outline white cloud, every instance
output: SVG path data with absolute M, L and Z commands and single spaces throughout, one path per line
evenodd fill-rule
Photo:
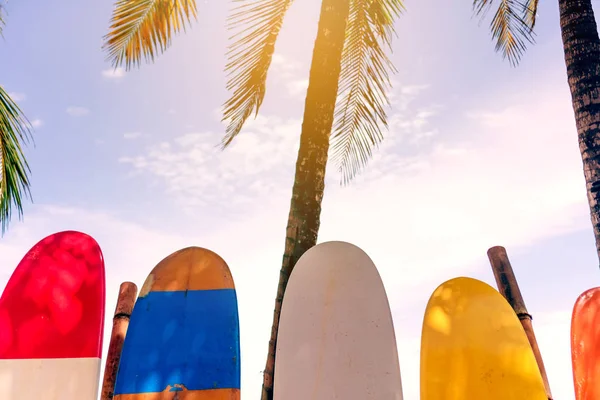
M 20 102 L 25 101 L 27 97 L 26 94 L 18 92 L 10 92 L 8 94 L 11 99 L 16 102 Z
M 101 72 L 103 77 L 109 79 L 114 80 L 118 80 L 122 79 L 125 75 L 125 70 L 120 67 L 115 68 L 111 68 L 104 70 Z
M 293 166 L 293 160 L 288 155 L 297 153 L 298 137 L 300 126 L 299 120 L 260 116 L 256 119 L 249 120 L 248 125 L 232 145 L 223 152 L 217 146 L 222 138 L 221 133 L 201 132 L 188 133 L 168 142 L 158 143 L 148 148 L 145 154 L 122 157 L 119 161 L 131 165 L 134 169 L 159 178 L 167 185 L 167 190 L 174 195 L 177 201 L 187 209 L 210 204 L 222 210 L 233 209 L 247 203 L 250 198 L 281 189 L 285 184 L 288 173 Z
M 37 118 L 31 121 L 31 123 L 32 127 L 37 128 L 39 128 L 44 125 L 44 124 L 43 120 Z
M 308 79 L 298 79 L 294 80 L 290 80 L 286 83 L 286 87 L 290 96 L 296 97 L 297 96 L 304 96 L 308 87 Z
M 390 117 L 390 133 L 366 169 L 350 187 L 340 189 L 334 165 L 329 167 L 327 187 L 323 207 L 320 240 L 345 240 L 360 245 L 378 264 L 393 306 L 413 297 L 415 310 L 423 310 L 429 293 L 442 281 L 458 275 L 487 271 L 483 261 L 486 249 L 498 243 L 513 250 L 538 243 L 542 240 L 588 227 L 588 213 L 577 145 L 565 132 L 572 130 L 572 116 L 567 97 L 545 92 L 536 103 L 523 97 L 523 104 L 507 107 L 497 98 L 497 108 L 486 111 L 485 118 L 472 118 L 454 126 L 436 124 L 437 114 L 457 112 L 450 106 L 414 106 L 419 93 L 427 88 L 422 86 L 400 91 L 394 100 L 403 106 Z M 242 204 L 247 215 L 257 214 L 249 224 L 256 227 L 272 219 L 279 220 L 280 231 L 284 232 L 301 121 L 260 116 L 249 124 L 230 148 L 222 152 L 214 148 L 220 134 L 194 133 L 155 145 L 146 154 L 121 159 L 138 170 L 162 180 L 170 196 L 195 210 L 210 208 L 229 215 Z M 262 239 L 275 242 L 263 251 L 278 265 L 278 233 Z M 418 340 L 419 321 L 412 321 L 405 326 L 407 340 Z M 423 146 L 416 138 L 437 133 L 435 145 Z M 417 368 L 418 359 L 406 356 L 403 371 Z M 417 380 L 404 385 L 408 393 L 419 393 Z M 254 368 L 262 368 L 262 354 Z M 543 117 L 552 114 L 552 122 Z
M 295 60 L 283 55 L 279 53 L 275 53 L 272 58 L 271 71 L 271 75 L 278 84 L 283 83 L 287 91 L 288 96 L 295 98 L 302 98 L 306 93 L 308 86 L 308 74 L 300 63 Z
M 565 132 L 572 129 L 572 112 L 562 97 L 547 93 L 534 109 L 524 98 L 523 105 L 487 111 L 487 118 L 472 118 L 455 126 L 435 124 L 439 113 L 454 114 L 456 110 L 435 104 L 416 107 L 413 103 L 427 86 L 401 86 L 394 102 L 403 106 L 390 116 L 390 131 L 364 172 L 348 188 L 340 189 L 337 184 L 339 177 L 334 164 L 328 167 L 328 184 L 322 220 L 341 218 L 353 209 L 369 209 L 374 198 L 392 198 L 369 213 L 356 216 L 366 225 L 371 220 L 402 224 L 410 242 L 434 240 L 450 252 L 443 257 L 462 259 L 474 248 L 483 248 L 496 242 L 517 245 L 580 228 L 576 217 L 587 214 L 585 192 L 577 145 Z M 211 205 L 225 212 L 242 204 L 246 207 L 279 201 L 287 203 L 296 159 L 300 129 L 300 120 L 261 116 L 251 121 L 228 149 L 222 151 L 215 147 L 222 135 L 217 133 L 189 133 L 174 140 L 153 145 L 145 153 L 121 158 L 121 162 L 132 165 L 135 170 L 160 179 L 176 201 L 189 208 Z M 414 246 L 404 256 L 413 263 L 417 261 L 425 248 Z M 437 134 L 435 146 L 424 146 L 423 141 Z M 431 231 L 431 225 L 456 227 Z M 550 123 L 544 117 L 549 111 L 554 117 Z M 384 246 L 395 246 L 392 242 L 377 240 Z M 369 233 L 359 241 L 372 241 Z M 343 206 L 348 198 L 353 199 L 348 208 Z M 539 151 L 539 143 L 545 143 L 543 152 Z M 447 269 L 456 265 L 446 260 Z M 326 225 L 321 232 L 328 234 Z
M 286 79 L 296 77 L 298 72 L 303 65 L 295 60 L 285 56 L 279 53 L 275 53 L 272 58 L 272 62 L 271 67 L 274 74 L 278 75 L 282 78 Z
M 66 111 L 69 115 L 77 117 L 82 116 L 88 115 L 90 112 L 87 108 L 79 106 L 71 106 L 66 109 Z
M 123 136 L 124 138 L 129 140 L 136 139 L 142 136 L 142 133 L 140 132 L 126 132 L 128 133 L 124 133 Z

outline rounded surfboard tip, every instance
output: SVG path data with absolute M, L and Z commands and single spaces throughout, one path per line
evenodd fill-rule
M 600 287 L 596 287 L 587 290 L 579 295 L 573 307 L 571 320 L 570 335 L 572 371 L 576 400 L 590 400 L 598 398 L 600 394 L 600 385 L 597 381 L 596 365 L 600 354 L 600 330 L 596 327 L 600 326 Z
M 574 310 L 578 307 L 579 307 L 588 302 L 597 296 L 600 295 L 600 287 L 595 287 L 586 290 L 579 295 L 574 305 Z
M 452 278 L 445 281 L 438 285 L 431 295 L 429 301 L 439 296 L 443 293 L 449 294 L 448 290 L 454 287 L 459 287 L 466 286 L 478 288 L 481 290 L 487 291 L 491 290 L 497 293 L 500 293 L 490 285 L 480 280 L 470 277 L 461 276 Z
M 361 248 L 351 243 L 343 241 L 327 241 L 318 244 L 309 249 L 305 254 L 309 252 L 333 250 L 347 250 L 352 249 L 352 251 L 358 251 L 366 254 Z
M 140 291 L 139 297 L 143 297 L 152 291 L 174 291 L 197 290 L 230 289 L 235 289 L 234 281 L 227 263 L 215 252 L 201 247 L 192 246 L 177 251 L 171 254 L 158 263 L 149 274 Z
M 316 245 L 305 252 L 298 261 L 292 272 L 292 276 L 296 270 L 303 269 L 303 273 L 312 274 L 317 272 L 311 272 L 321 269 L 323 263 L 334 265 L 340 265 L 357 267 L 374 266 L 373 262 L 366 252 L 356 245 L 342 241 L 327 241 Z M 374 268 L 379 277 L 379 273 L 376 267 Z
M 23 358 L 45 358 L 100 357 L 102 346 L 102 335 L 104 323 L 105 299 L 105 275 L 104 260 L 98 243 L 90 235 L 77 231 L 62 231 L 47 236 L 35 244 L 25 255 L 13 272 L 0 299 L 0 350 L 0 359 Z
M 459 277 L 448 280 L 436 288 L 428 301 L 423 320 L 420 355 L 420 396 L 421 400 L 473 398 L 528 400 L 546 400 L 547 397 L 542 378 L 526 334 L 516 314 L 506 299 L 490 285 L 474 278 Z
M 375 265 L 367 254 L 360 248 L 347 242 L 332 241 L 318 244 L 303 254 L 292 272 L 282 303 L 276 353 L 273 395 L 275 400 L 318 399 L 342 398 L 347 399 L 387 399 L 402 400 L 402 387 L 394 326 L 384 285 Z
M 442 329 L 440 325 L 446 325 L 443 321 L 447 321 L 447 314 L 457 312 L 453 309 L 459 307 L 459 303 L 464 305 L 467 297 L 485 295 L 490 295 L 494 297 L 499 294 L 509 308 L 510 306 L 497 290 L 490 285 L 480 280 L 469 277 L 460 276 L 445 281 L 437 286 L 431 295 L 427 303 L 422 325 L 422 333 L 432 326 L 438 326 L 437 330 Z

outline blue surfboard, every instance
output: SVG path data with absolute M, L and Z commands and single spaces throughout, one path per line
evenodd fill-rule
M 195 400 L 240 400 L 240 356 L 238 311 L 236 294 L 233 279 L 225 261 L 212 251 L 197 247 L 189 247 L 176 252 L 161 261 L 150 273 L 143 286 L 132 312 L 115 384 L 114 400 L 178 399 Z

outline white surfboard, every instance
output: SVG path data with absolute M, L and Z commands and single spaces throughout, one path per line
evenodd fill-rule
M 276 351 L 274 382 L 274 400 L 402 400 L 402 387 L 395 335 L 389 304 L 384 287 L 376 267 L 366 253 L 352 244 L 337 241 L 319 244 L 308 251 L 300 258 L 291 275 L 283 300 Z

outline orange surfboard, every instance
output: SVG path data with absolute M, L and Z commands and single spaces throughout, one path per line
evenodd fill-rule
M 576 400 L 596 400 L 600 399 L 600 286 L 586 291 L 579 296 L 574 306 L 571 324 L 571 344 L 573 375 Z

